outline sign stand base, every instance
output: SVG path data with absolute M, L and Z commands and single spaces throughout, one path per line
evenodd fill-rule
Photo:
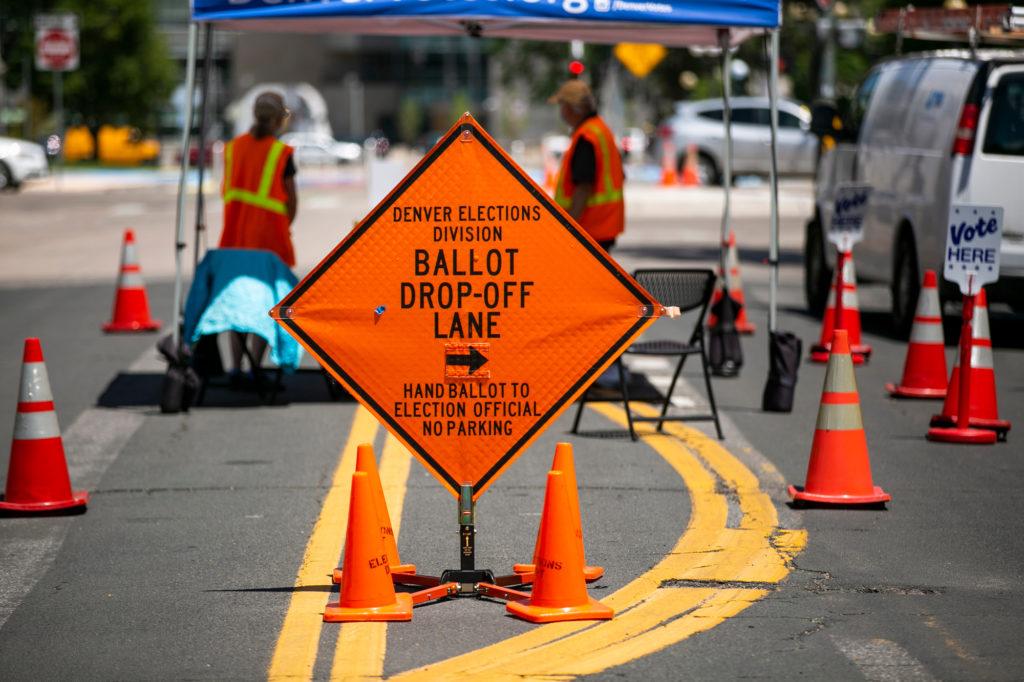
M 413 603 L 417 605 L 454 597 L 494 598 L 510 601 L 517 601 L 529 598 L 529 594 L 512 588 L 529 586 L 533 582 L 534 574 L 528 573 L 497 576 L 489 569 L 475 568 L 475 504 L 472 499 L 472 485 L 464 484 L 460 487 L 459 506 L 460 540 L 460 569 L 445 569 L 439 577 L 414 573 L 392 573 L 392 580 L 396 585 L 428 588 L 412 592 Z

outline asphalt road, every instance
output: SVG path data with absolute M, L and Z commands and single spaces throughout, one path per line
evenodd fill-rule
M 714 390 L 727 424 L 726 453 L 700 434 L 627 440 L 612 411 L 587 410 L 584 436 L 568 436 L 573 409 L 556 421 L 479 501 L 477 564 L 500 572 L 530 556 L 543 494 L 544 475 L 557 441 L 569 439 L 575 446 L 588 560 L 607 569 L 590 594 L 615 600 L 645 575 L 657 579 L 645 605 L 666 602 L 664 619 L 644 637 L 595 631 L 552 644 L 513 645 L 549 631 L 506 617 L 499 603 L 461 599 L 417 608 L 413 622 L 386 628 L 386 655 L 373 674 L 497 678 L 516 672 L 607 678 L 1018 679 L 1022 676 L 1022 466 L 1014 430 L 1007 442 L 987 447 L 940 445 L 924 441 L 928 418 L 940 405 L 889 400 L 882 385 L 900 377 L 904 348 L 888 327 L 886 292 L 863 286 L 860 304 L 873 359 L 856 373 L 875 481 L 894 496 L 887 510 L 792 510 L 784 485 L 803 482 L 825 368 L 802 363 L 793 414 L 766 414 L 759 409 L 766 368 L 766 241 L 760 189 L 741 193 L 735 225 L 755 336 L 743 338 L 745 364 L 739 378 L 714 380 Z M 325 577 L 297 586 L 316 527 L 344 532 L 344 519 L 321 517 L 323 506 L 338 496 L 337 475 L 354 432 L 375 442 L 379 453 L 391 447 L 382 429 L 368 428 L 355 402 L 333 400 L 313 366 L 289 378 L 279 405 L 261 406 L 255 395 L 211 388 L 206 404 L 187 415 L 161 416 L 156 408 L 163 368 L 152 351 L 156 336 L 104 336 L 99 329 L 110 313 L 119 234 L 130 218 L 144 238 L 140 245 L 154 315 L 166 318 L 171 305 L 166 233 L 173 221 L 173 196 L 163 187 L 126 192 L 36 193 L 0 197 L 3 285 L 0 295 L 0 412 L 0 439 L 10 439 L 23 337 L 38 334 L 43 345 L 76 488 L 90 489 L 92 504 L 84 516 L 0 519 L 0 670 L 4 679 L 256 679 L 312 647 L 310 676 L 358 675 L 369 641 L 383 647 L 383 631 L 288 621 L 287 615 L 306 594 L 320 609 L 332 590 Z M 628 235 L 615 253 L 626 268 L 715 260 L 715 195 L 659 194 L 652 189 L 635 202 Z M 396 478 L 404 492 L 398 543 L 403 558 L 429 573 L 455 566 L 457 544 L 455 502 L 417 462 L 394 456 L 409 472 Z M 307 267 L 340 237 L 360 211 L 357 188 L 316 187 L 303 193 L 302 241 Z M 812 343 L 820 323 L 802 311 L 798 260 L 807 187 L 794 184 L 784 219 L 780 326 Z M 992 313 L 1000 415 L 1017 425 L 1024 423 L 1023 320 Z M 721 504 L 723 528 L 711 536 L 700 532 L 713 505 Z M 735 554 L 749 534 L 767 543 L 755 552 Z M 625 630 L 642 621 L 643 606 L 619 616 Z M 786 543 L 806 529 L 806 547 L 787 552 Z M 706 490 L 686 458 L 713 475 Z M 281 632 L 296 633 L 302 645 L 288 650 Z M 778 572 L 757 572 L 767 556 L 777 560 Z M 730 606 L 712 613 L 713 593 L 723 595 Z M 702 403 L 704 392 L 687 387 L 681 396 Z M 692 366 L 683 374 L 692 388 L 701 381 Z M 948 319 L 946 339 L 956 338 L 956 320 Z M 657 380 L 661 367 L 636 368 Z

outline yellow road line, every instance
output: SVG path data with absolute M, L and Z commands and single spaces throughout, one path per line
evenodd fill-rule
M 331 680 L 344 680 L 377 679 L 382 676 L 387 642 L 387 623 L 348 623 L 341 626 L 336 643 L 331 673 Z M 411 454 L 390 433 L 386 440 L 379 466 L 379 472 L 396 542 L 398 540 L 408 477 L 411 463 Z
M 275 649 L 268 672 L 268 678 L 272 680 L 306 680 L 311 679 L 317 656 L 324 606 L 327 600 L 331 574 L 341 553 L 348 513 L 352 474 L 354 470 L 358 443 L 373 442 L 378 429 L 378 422 L 367 410 L 360 408 L 355 412 L 350 433 L 305 551 L 295 582 L 295 587 Z M 303 589 L 312 586 L 324 586 L 324 591 Z
M 401 679 L 459 679 L 476 674 L 491 679 L 551 678 L 596 673 L 660 650 L 698 632 L 712 628 L 767 594 L 767 589 L 737 587 L 736 582 L 775 583 L 788 575 L 790 559 L 806 544 L 806 531 L 779 530 L 774 505 L 760 488 L 758 480 L 739 460 L 708 436 L 675 422 L 666 425 L 667 436 L 652 434 L 644 441 L 659 453 L 680 475 L 692 498 L 689 524 L 675 547 L 662 561 L 603 601 L 618 610 L 615 620 L 598 623 L 562 623 L 544 626 L 484 648 L 399 675 Z M 734 492 L 742 515 L 738 528 L 726 528 L 728 505 L 726 496 L 718 490 L 720 485 Z M 625 427 L 625 414 L 619 409 L 603 403 L 590 406 L 611 420 Z M 665 580 L 712 581 L 709 587 L 661 588 Z M 713 586 L 718 581 L 730 583 L 728 587 Z M 638 411 L 652 413 L 641 406 Z

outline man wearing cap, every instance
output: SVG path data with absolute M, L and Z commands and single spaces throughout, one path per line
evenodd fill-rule
M 589 87 L 581 80 L 568 80 L 548 101 L 559 106 L 562 119 L 573 128 L 571 144 L 563 158 L 555 189 L 555 201 L 573 217 L 588 234 L 606 250 L 610 249 L 624 229 L 623 174 L 622 163 L 613 134 L 605 122 L 597 115 L 595 99 Z
M 291 268 L 296 263 L 291 236 L 291 226 L 297 211 L 293 149 L 276 138 L 290 115 L 281 94 L 267 90 L 257 96 L 253 107 L 254 123 L 250 131 L 231 140 L 225 147 L 222 193 L 224 204 L 224 225 L 220 243 L 221 248 L 259 249 L 273 251 Z M 233 383 L 239 378 L 244 335 L 234 332 L 230 335 L 234 368 L 232 374 Z M 253 333 L 251 350 L 258 366 L 261 362 L 268 343 Z

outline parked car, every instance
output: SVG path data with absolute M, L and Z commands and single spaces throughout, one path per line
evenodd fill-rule
M 7 189 L 16 189 L 27 179 L 43 177 L 48 174 L 49 167 L 45 150 L 41 145 L 23 140 L 0 136 L 0 190 Z
M 899 330 L 909 330 L 915 310 L 923 269 L 943 270 L 945 230 L 951 203 L 1003 206 L 1004 218 L 1000 281 L 987 287 L 990 301 L 1003 301 L 1024 312 L 1024 111 L 1024 50 L 946 50 L 893 58 L 872 68 L 859 87 L 840 131 L 831 130 L 838 143 L 822 156 L 816 180 L 816 211 L 807 225 L 805 244 L 805 285 L 807 302 L 814 311 L 824 308 L 835 250 L 826 247 L 826 235 L 835 188 L 840 183 L 867 184 L 873 188 L 864 222 L 864 239 L 855 249 L 858 277 L 891 285 L 893 318 Z M 838 113 L 824 106 L 814 119 L 814 130 L 829 130 Z M 946 300 L 957 296 L 955 287 L 945 282 L 939 292 Z
M 298 167 L 310 166 L 339 165 L 359 161 L 363 149 L 359 143 L 338 141 L 329 136 L 316 133 L 304 132 L 293 132 L 281 136 L 281 140 L 295 149 L 294 158 Z
M 689 143 L 696 145 L 698 154 L 698 175 L 704 185 L 721 183 L 725 157 L 724 102 L 720 99 L 677 102 L 674 115 L 662 124 L 660 139 L 672 139 L 677 157 L 677 168 L 682 171 Z M 767 175 L 770 170 L 770 110 L 768 98 L 759 97 L 739 97 L 730 99 L 733 143 L 732 170 L 733 176 L 748 174 Z M 820 141 L 810 131 L 811 113 L 808 108 L 792 100 L 780 99 L 777 149 L 779 175 L 814 175 Z

